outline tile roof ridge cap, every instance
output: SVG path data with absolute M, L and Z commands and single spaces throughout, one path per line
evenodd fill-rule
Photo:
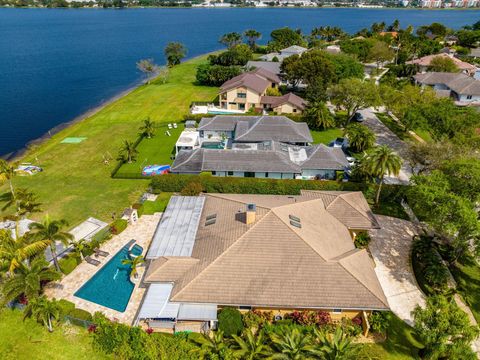
M 384 300 L 379 297 L 368 287 L 360 280 L 349 270 L 344 265 L 341 260 L 346 259 L 351 256 L 356 255 L 363 253 L 366 253 L 369 260 L 370 260 L 370 257 L 369 257 L 366 249 L 354 249 L 360 251 L 355 251 L 336 262 L 349 274 L 370 293 L 382 303 L 385 305 L 389 308 L 388 300 L 387 300 L 380 283 L 373 267 L 372 266 L 373 275 L 374 273 L 376 279 L 380 286 L 380 288 L 385 298 Z
M 369 221 L 372 222 L 372 219 L 371 219 L 366 216 L 356 208 L 348 201 L 342 196 L 347 195 L 354 193 L 357 193 L 354 191 L 350 191 L 348 192 L 343 194 L 339 194 L 326 208 L 327 212 L 332 205 L 340 199 L 344 201 L 347 205 L 353 209 L 363 217 Z M 332 215 L 336 218 L 333 214 Z
M 172 297 L 172 300 L 180 294 L 196 279 L 221 258 L 223 258 L 229 251 L 229 250 L 249 233 L 261 222 L 271 213 L 271 209 L 270 211 L 257 221 L 239 237 L 234 241 L 218 256 L 204 268 L 194 277 L 180 290 Z
M 175 167 L 175 168 L 183 165 L 189 161 L 190 161 L 193 156 L 202 149 L 200 148 L 193 150 L 191 154 L 188 157 L 188 158 L 181 163 L 176 166 Z M 203 159 L 204 153 L 202 150 L 202 167 L 203 165 Z
M 259 116 L 255 117 L 256 118 L 256 122 L 250 127 L 249 127 L 247 131 L 241 135 L 239 135 L 241 136 L 235 139 L 238 140 L 240 139 L 251 132 L 260 122 L 264 117 L 264 115 Z M 247 122 L 249 121 L 244 121 Z
M 234 202 L 242 204 L 248 204 L 248 202 L 241 201 L 241 200 L 224 197 L 223 195 L 227 195 L 229 194 L 217 193 L 206 193 L 207 197 L 210 196 L 220 199 Z M 256 204 L 256 207 L 259 208 L 266 209 L 264 210 L 270 211 L 272 208 L 267 207 Z M 231 194 L 234 195 L 258 195 L 256 194 Z

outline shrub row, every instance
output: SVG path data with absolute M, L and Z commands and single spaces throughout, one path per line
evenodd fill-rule
M 110 232 L 115 235 L 117 235 L 124 231 L 127 227 L 128 225 L 128 221 L 124 219 L 115 219 L 110 225 Z
M 78 265 L 80 262 L 80 258 L 74 254 L 68 254 L 68 255 L 59 260 L 59 265 L 61 270 L 63 274 L 67 275 L 71 273 Z
M 167 192 L 180 192 L 188 185 L 192 183 L 197 183 L 201 185 L 202 191 L 209 193 L 271 194 L 284 195 L 293 195 L 300 194 L 300 190 L 317 190 L 332 191 L 336 190 L 355 191 L 365 191 L 369 186 L 362 183 L 327 181 L 284 180 L 252 178 L 203 176 L 195 175 L 176 175 L 170 174 L 161 176 L 154 177 L 151 182 L 151 188 L 154 193 Z M 385 189 L 396 185 L 385 185 Z
M 57 302 L 59 303 L 58 304 L 60 309 L 60 314 L 62 318 L 69 317 L 80 320 L 88 321 L 92 321 L 93 319 L 92 314 L 87 311 L 75 307 L 75 304 L 67 300 L 63 299 L 62 299 Z

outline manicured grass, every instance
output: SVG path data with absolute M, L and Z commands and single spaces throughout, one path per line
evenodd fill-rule
M 321 143 L 327 145 L 338 137 L 342 137 L 343 136 L 343 132 L 341 129 L 337 128 L 332 128 L 327 130 L 319 131 L 311 131 L 312 139 L 313 137 L 314 144 L 319 144 Z
M 29 359 L 35 360 L 52 359 L 60 360 L 65 359 L 87 360 L 106 359 L 111 359 L 111 357 L 104 355 L 93 350 L 87 330 L 79 327 L 63 325 L 55 327 L 54 332 L 50 333 L 42 326 L 31 319 L 22 320 L 23 316 L 22 312 L 18 310 L 3 309 L 0 313 L 0 353 L 2 359 L 14 359 L 18 360 Z
M 112 179 L 110 173 L 117 163 L 115 159 L 123 141 L 127 139 L 133 141 L 137 138 L 142 120 L 148 117 L 160 124 L 172 122 L 180 123 L 193 100 L 211 101 L 217 95 L 217 88 L 200 86 L 195 85 L 195 74 L 197 65 L 204 62 L 206 57 L 191 60 L 172 69 L 168 83 L 164 84 L 154 80 L 151 84 L 141 86 L 128 95 L 110 104 L 92 116 L 60 132 L 44 143 L 30 150 L 22 161 L 31 162 L 42 167 L 45 171 L 32 177 L 18 177 L 14 179 L 15 186 L 28 188 L 39 196 L 43 211 L 49 213 L 51 217 L 65 219 L 73 226 L 91 216 L 107 221 L 113 212 L 118 212 L 137 200 L 148 185 L 148 181 Z M 145 158 L 149 161 L 162 163 L 171 151 L 158 151 L 158 157 L 152 156 L 153 149 L 147 140 L 141 147 L 139 162 L 130 166 L 138 167 Z M 83 136 L 88 138 L 80 144 L 60 144 L 65 137 Z M 158 137 L 150 142 L 169 148 L 169 143 L 161 144 L 164 137 L 163 132 L 159 132 Z M 112 158 L 108 164 L 104 164 L 104 156 Z M 37 219 L 44 214 L 39 213 L 30 217 Z M 0 193 L 7 190 L 7 185 L 0 187 Z M 169 141 L 174 141 L 175 137 L 173 133 Z
M 465 301 L 472 311 L 476 321 L 480 323 L 480 265 L 474 259 L 469 259 L 461 262 L 456 265 L 451 267 L 451 271 L 457 283 L 457 289 Z
M 387 340 L 381 343 L 362 345 L 362 350 L 358 357 L 362 359 L 402 360 L 413 359 L 418 359 L 418 350 L 422 348 L 422 344 L 417 341 L 414 335 L 414 330 L 404 322 L 396 316 L 392 314 L 389 328 L 387 332 Z
M 143 204 L 144 210 L 143 214 L 149 215 L 153 214 L 157 212 L 164 212 L 165 209 L 172 195 L 172 193 L 166 192 L 162 192 L 164 193 L 160 193 L 155 201 L 145 201 Z

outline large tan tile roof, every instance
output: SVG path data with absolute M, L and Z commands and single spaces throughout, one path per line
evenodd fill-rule
M 175 281 L 170 302 L 185 302 L 304 308 L 388 309 L 387 302 L 376 277 L 371 260 L 365 250 L 356 250 L 349 233 L 350 223 L 356 228 L 370 222 L 370 228 L 379 227 L 361 193 L 308 191 L 296 196 L 223 194 L 207 194 L 192 254 L 193 260 L 178 259 L 178 270 L 168 269 L 163 274 L 161 269 L 171 262 L 172 268 L 175 263 L 161 258 L 154 260 L 152 264 L 156 268 L 147 272 L 148 280 L 163 282 Z M 243 220 L 245 208 L 248 203 L 256 203 L 256 221 L 248 226 Z M 205 218 L 217 213 L 216 224 L 205 226 Z M 300 218 L 301 228 L 290 225 L 290 215 Z M 342 206 L 347 213 L 339 218 Z M 167 273 L 171 274 L 172 279 L 167 279 Z

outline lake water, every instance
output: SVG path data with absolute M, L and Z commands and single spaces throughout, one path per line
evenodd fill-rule
M 120 10 L 86 9 L 16 9 L 0 8 L 0 154 L 5 154 L 21 148 L 29 141 L 40 136 L 56 125 L 70 120 L 139 82 L 141 77 L 134 64 L 141 58 L 154 58 L 157 63 L 163 63 L 163 47 L 170 41 L 179 41 L 187 45 L 189 57 L 220 49 L 218 38 L 224 33 L 254 28 L 264 34 L 263 42 L 267 41 L 270 30 L 285 26 L 300 28 L 306 32 L 317 26 L 339 26 L 351 33 L 379 21 L 389 23 L 398 18 L 403 26 L 429 24 L 436 21 L 456 29 L 480 20 L 480 10 L 451 11 L 386 9 L 301 9 L 297 8 L 279 9 L 124 9 Z

